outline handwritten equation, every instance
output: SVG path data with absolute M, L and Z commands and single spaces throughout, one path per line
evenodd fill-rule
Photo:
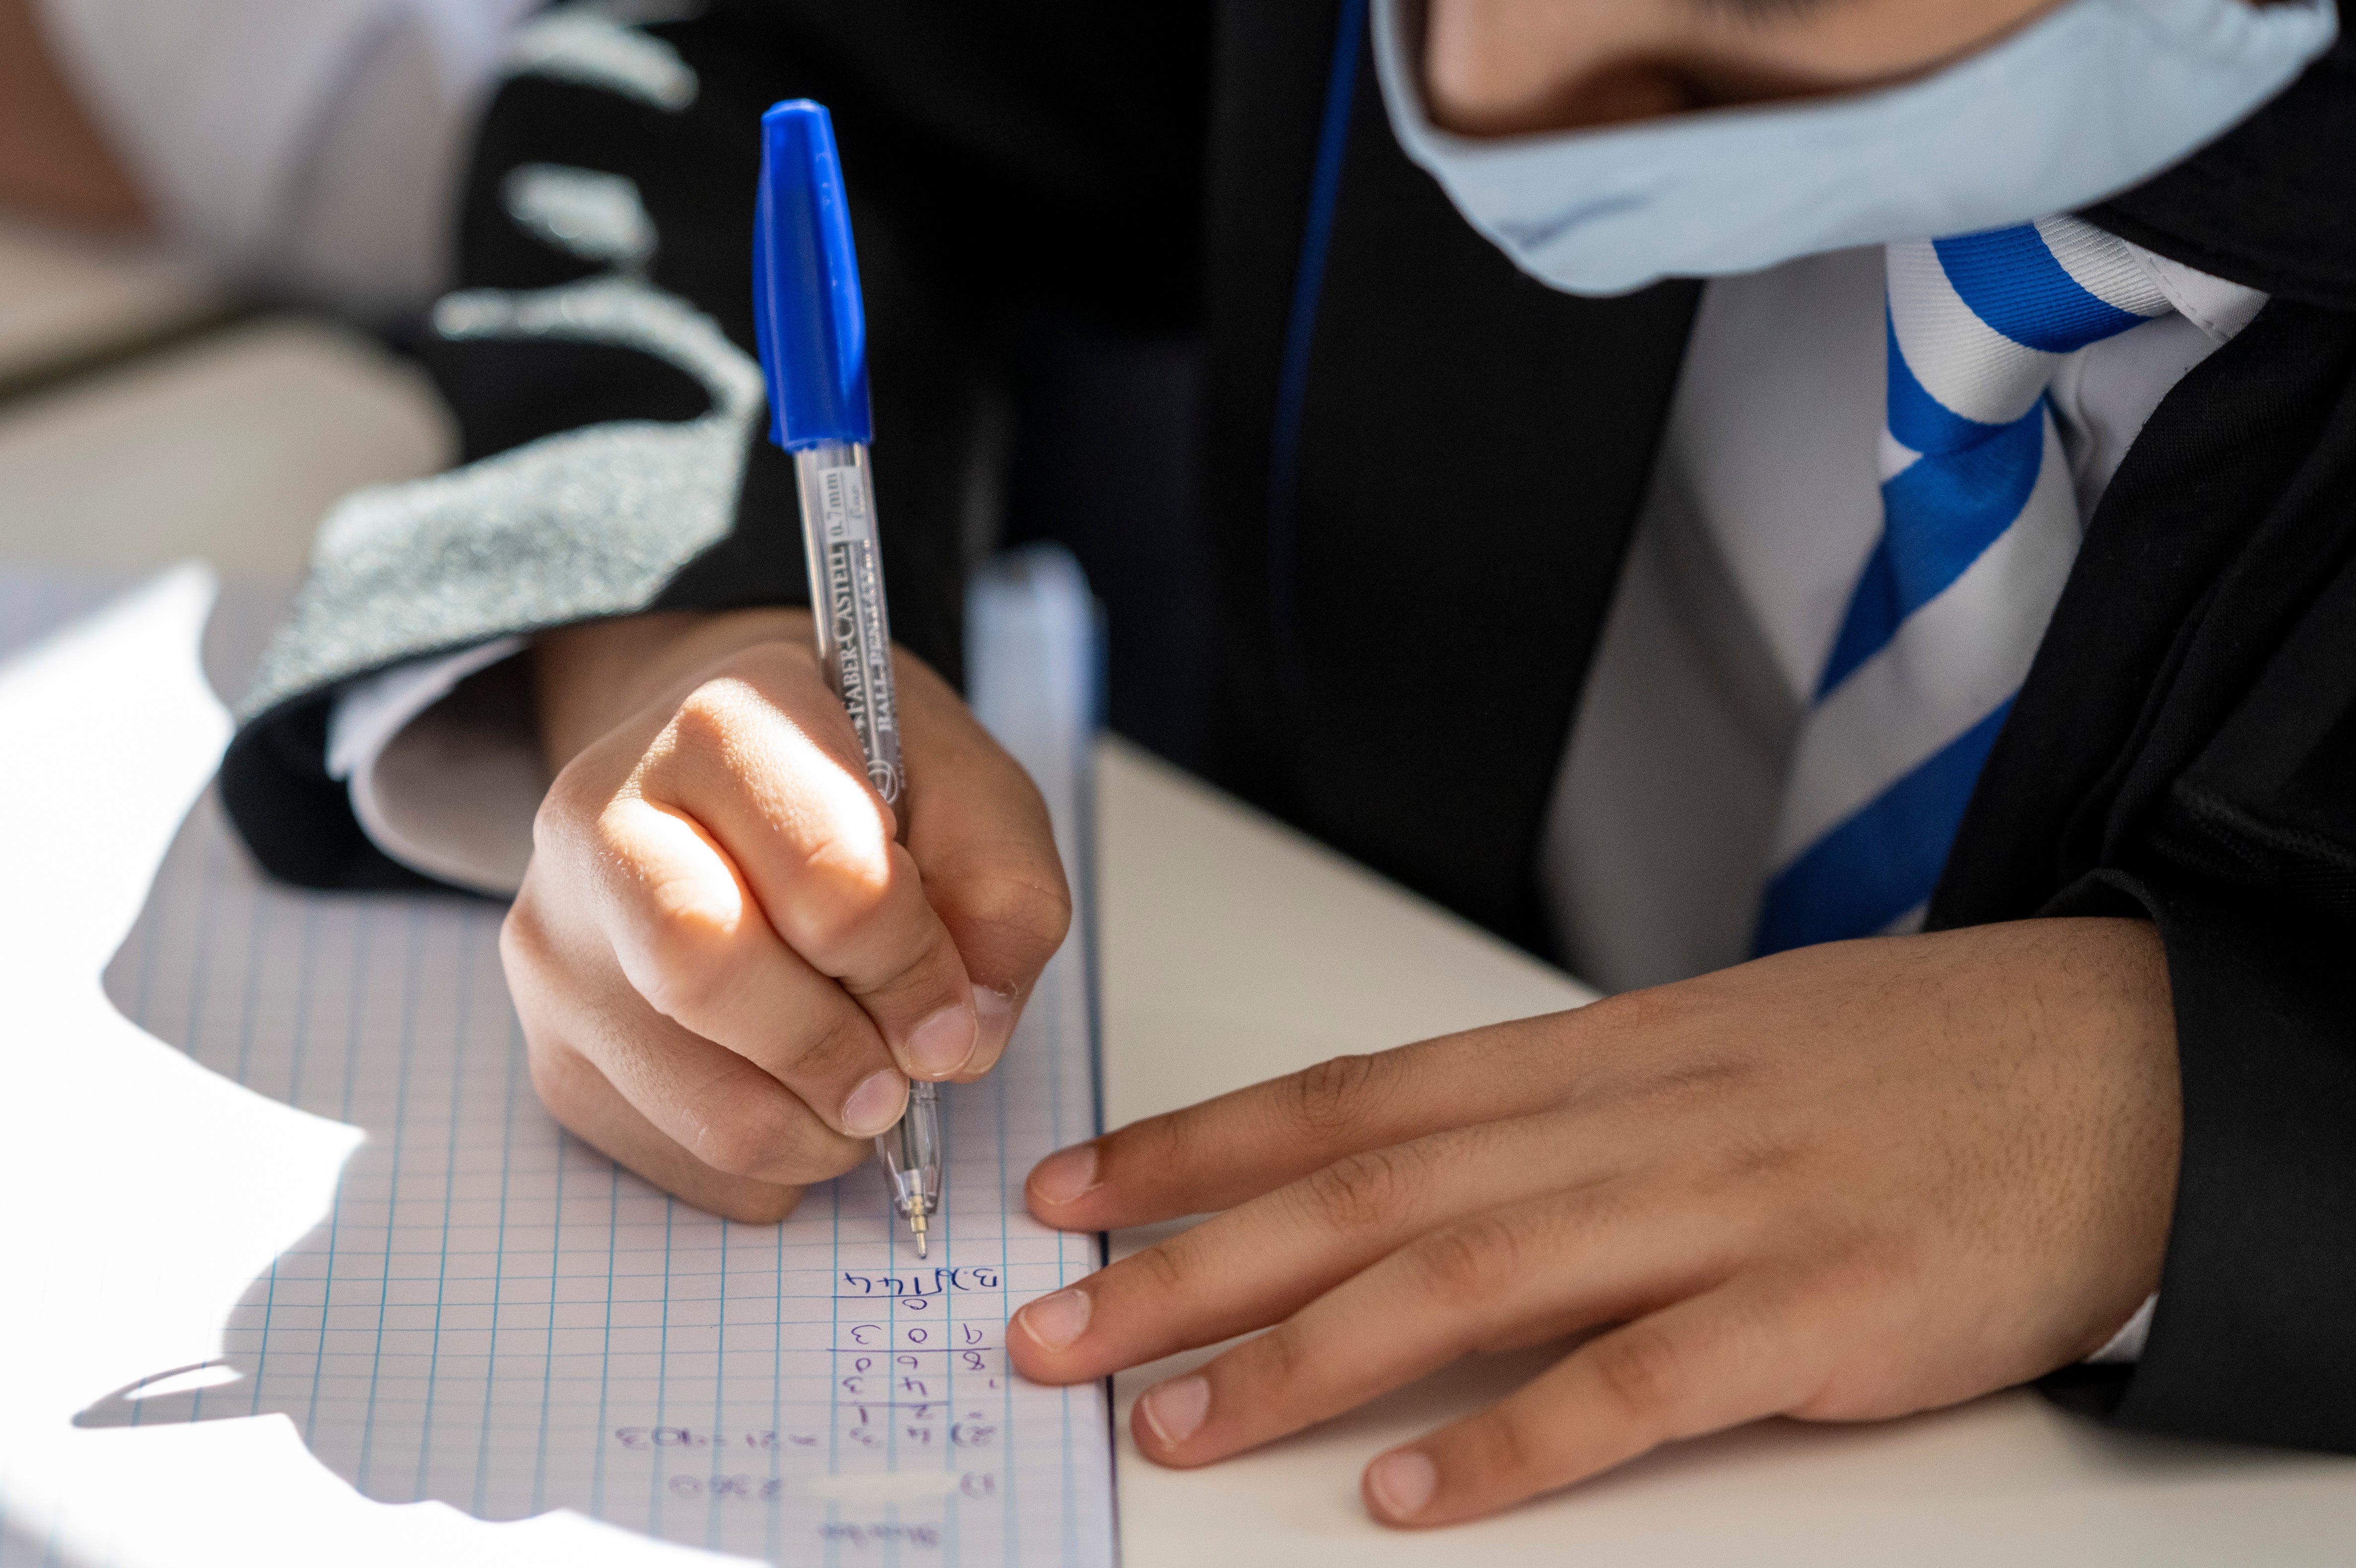
M 998 1270 L 986 1266 L 971 1267 L 945 1267 L 895 1274 L 870 1275 L 845 1272 L 841 1276 L 845 1285 L 837 1295 L 852 1299 L 888 1298 L 904 1310 L 926 1310 L 936 1299 L 969 1292 L 996 1294 L 1002 1288 Z
M 944 1489 L 977 1502 L 994 1499 L 1000 1490 L 996 1462 L 1005 1434 L 1004 1403 L 1009 1381 L 997 1305 L 1004 1299 L 1001 1271 L 990 1266 L 947 1266 L 885 1274 L 841 1273 L 837 1283 L 838 1320 L 825 1328 L 831 1343 L 802 1347 L 830 1358 L 830 1385 L 823 1394 L 781 1400 L 781 1410 L 807 1410 L 808 1421 L 734 1429 L 650 1419 L 614 1425 L 607 1437 L 615 1450 L 669 1459 L 660 1484 L 676 1499 L 774 1504 L 794 1497 L 809 1477 L 842 1473 L 853 1455 L 873 1455 L 894 1472 L 938 1472 Z M 937 1545 L 937 1526 L 843 1526 L 865 1532 L 852 1546 L 892 1541 L 922 1548 Z M 991 1314 L 982 1321 L 961 1321 L 944 1308 L 967 1295 L 994 1298 L 974 1304 Z M 853 1460 L 849 1473 L 868 1472 L 875 1459 Z

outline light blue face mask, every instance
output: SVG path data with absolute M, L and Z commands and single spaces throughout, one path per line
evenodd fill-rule
M 1894 88 L 1833 99 L 1687 113 L 1620 127 L 1503 140 L 1472 140 L 1435 129 L 1425 117 L 1419 86 L 1423 11 L 1419 0 L 1380 0 L 1376 8 L 1378 67 L 1393 127 L 1406 152 L 1440 182 L 1463 215 L 1527 272 L 1558 288 L 1583 293 L 1624 293 L 1665 277 L 1744 272 L 1840 247 L 1975 232 L 2073 210 L 2133 186 L 2213 138 L 2286 86 L 2337 35 L 2332 0 L 2253 5 L 2242 0 L 2075 0 L 1999 43 L 1932 76 Z

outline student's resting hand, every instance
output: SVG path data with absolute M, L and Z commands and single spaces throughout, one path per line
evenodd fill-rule
M 2173 1027 L 2161 946 L 2144 923 L 2077 918 L 1819 946 L 1571 1011 L 1337 1061 L 1126 1128 L 1041 1162 L 1029 1179 L 1032 1211 L 1056 1227 L 1091 1232 L 1224 1208 L 1229 1211 L 1022 1310 L 1007 1339 L 1017 1369 L 1045 1382 L 1076 1382 L 1269 1325 L 1269 1331 L 1145 1393 L 1131 1422 L 1142 1452 L 1169 1466 L 1204 1465 L 1329 1417 L 1462 1355 L 1594 1334 L 1515 1395 L 1375 1459 L 1361 1482 L 1367 1507 L 1387 1523 L 1461 1521 L 1601 1471 L 1662 1443 L 1775 1413 L 1824 1421 L 1882 1418 L 1961 1401 L 2080 1360 L 2102 1346 L 2158 1285 L 2181 1132 Z
M 502 954 L 540 1095 L 566 1127 L 644 1176 L 699 1206 L 741 1220 L 775 1220 L 791 1210 L 802 1187 L 851 1168 L 902 1111 L 908 1075 L 968 1082 L 995 1063 L 1036 977 L 1068 926 L 1069 896 L 1044 805 L 1025 773 L 991 740 L 940 677 L 904 651 L 895 662 L 907 786 L 905 846 L 895 842 L 893 814 L 870 789 L 851 721 L 821 676 L 806 613 L 766 610 L 637 617 L 544 635 L 532 653 L 543 742 L 559 772 L 537 816 L 530 867 L 503 931 Z

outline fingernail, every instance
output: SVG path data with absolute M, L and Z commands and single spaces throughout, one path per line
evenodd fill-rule
M 1436 1489 L 1438 1477 L 1436 1464 L 1423 1452 L 1407 1448 L 1377 1457 L 1366 1473 L 1368 1489 L 1385 1514 L 1395 1520 L 1408 1520 L 1420 1512 L 1430 1502 Z
M 1098 1186 L 1098 1147 L 1092 1143 L 1069 1147 L 1050 1156 L 1033 1170 L 1029 1183 L 1033 1194 L 1052 1204 L 1068 1203 Z
M 1056 1352 L 1066 1349 L 1086 1330 L 1092 1306 L 1085 1292 L 1068 1288 L 1037 1299 L 1022 1309 L 1020 1318 L 1026 1332 L 1044 1348 Z
M 862 1079 L 844 1102 L 841 1118 L 847 1131 L 855 1136 L 872 1136 L 885 1131 L 899 1119 L 906 1093 L 906 1081 L 894 1069 L 882 1069 Z
M 1012 991 L 1002 993 L 977 984 L 972 988 L 979 1034 L 977 1056 L 983 1061 L 994 1060 L 1011 1035 L 1016 1015 Z
M 936 1011 L 921 1021 L 908 1038 L 905 1051 L 916 1069 L 929 1077 L 954 1072 L 973 1054 L 978 1040 L 975 1013 L 970 1008 L 949 1006 Z
M 1200 1375 L 1189 1375 L 1160 1384 L 1141 1398 L 1140 1407 L 1146 1422 L 1164 1447 L 1175 1447 L 1198 1430 L 1207 1413 L 1211 1395 L 1206 1379 Z

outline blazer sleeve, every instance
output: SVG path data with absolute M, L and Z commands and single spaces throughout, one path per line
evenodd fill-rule
M 2048 1381 L 2056 1395 L 2130 1427 L 2201 1437 L 2356 1452 L 2356 562 L 2331 573 L 2229 718 L 2170 786 L 2147 842 L 2127 869 L 2095 872 L 2065 895 L 2053 912 L 2143 912 L 2165 939 L 2177 1024 L 2184 1119 L 2179 1188 L 2156 1315 L 2141 1361 L 2132 1369 L 2075 1368 Z
M 807 602 L 789 462 L 770 444 L 752 325 L 750 261 L 760 112 L 773 101 L 808 95 L 830 105 L 843 148 L 868 313 L 885 563 L 897 638 L 957 679 L 966 520 L 980 464 L 977 412 L 1004 378 L 1022 322 L 1048 310 L 1128 328 L 1181 328 L 1194 314 L 1207 7 L 1097 7 L 1071 0 L 1019 0 L 982 9 L 947 0 L 719 0 L 689 22 L 636 26 L 585 7 L 562 7 L 526 24 L 509 51 L 514 70 L 487 111 L 464 191 L 458 278 L 411 345 L 456 418 L 463 466 L 416 483 L 363 490 L 339 503 L 319 529 L 305 583 L 244 701 L 220 778 L 227 810 L 266 868 L 285 880 L 320 887 L 413 886 L 426 880 L 385 859 L 361 831 L 324 754 L 328 709 L 343 684 L 404 661 L 556 625 L 644 612 Z

